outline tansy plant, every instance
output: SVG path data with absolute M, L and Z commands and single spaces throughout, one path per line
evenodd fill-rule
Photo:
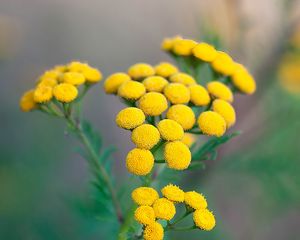
M 85 63 L 75 62 L 53 68 L 40 76 L 34 88 L 23 95 L 20 102 L 21 109 L 25 112 L 35 110 L 63 119 L 67 122 L 68 130 L 73 133 L 83 144 L 85 151 L 80 153 L 87 160 L 94 178 L 94 184 L 99 192 L 99 203 L 103 209 L 113 209 L 109 214 L 119 225 L 118 239 L 133 239 L 162 240 L 166 231 L 175 231 L 199 229 L 203 231 L 211 231 L 215 226 L 216 221 L 213 214 L 207 207 L 207 201 L 203 195 L 195 191 L 184 191 L 179 187 L 170 183 L 164 186 L 163 178 L 171 172 L 173 175 L 180 176 L 182 171 L 192 170 L 204 166 L 204 161 L 215 158 L 217 148 L 232 138 L 236 133 L 225 135 L 226 131 L 236 122 L 235 110 L 232 105 L 235 93 L 251 94 L 255 92 L 256 86 L 254 79 L 244 66 L 234 61 L 227 53 L 216 50 L 212 45 L 178 37 L 163 40 L 162 49 L 178 62 L 178 67 L 168 62 L 162 62 L 155 66 L 144 63 L 138 63 L 131 66 L 127 72 L 119 72 L 108 76 L 104 83 L 104 91 L 119 97 L 126 106 L 116 116 L 116 125 L 131 132 L 131 140 L 135 146 L 126 156 L 126 166 L 129 173 L 137 176 L 141 183 L 132 192 L 132 206 L 128 206 L 128 211 L 121 203 L 110 166 L 112 148 L 101 148 L 101 138 L 89 123 L 81 117 L 82 102 L 87 91 L 102 79 L 101 72 Z M 192 215 L 193 222 L 191 226 L 181 226 L 181 221 Z M 185 209 L 181 216 L 175 212 L 181 212 Z M 157 193 L 160 187 L 161 196 Z M 130 221 L 134 218 L 136 222 Z

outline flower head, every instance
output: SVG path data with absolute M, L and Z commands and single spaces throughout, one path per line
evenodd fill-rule
M 146 77 L 153 76 L 155 73 L 155 71 L 151 65 L 144 63 L 139 63 L 132 65 L 128 70 L 128 75 L 134 79 L 141 79 Z
M 84 75 L 78 72 L 67 72 L 63 74 L 62 77 L 63 82 L 68 83 L 74 85 L 80 85 L 84 83 L 86 79 L 85 79 Z
M 198 44 L 193 48 L 193 55 L 197 58 L 203 61 L 207 62 L 211 62 L 215 59 L 217 55 L 217 51 L 216 50 L 212 45 L 202 42 Z
M 23 112 L 28 112 L 33 110 L 36 109 L 37 105 L 35 101 L 34 100 L 34 90 L 30 90 L 26 92 L 25 92 L 21 98 L 20 101 L 20 107 Z
M 235 111 L 231 104 L 226 101 L 219 99 L 215 99 L 212 105 L 212 108 L 215 113 L 216 112 L 221 115 L 224 119 L 226 123 L 227 128 L 231 127 L 235 122 L 236 120 L 236 116 Z
M 47 86 L 43 85 L 39 85 L 34 91 L 34 96 L 33 94 L 34 100 L 35 102 L 40 103 L 44 103 L 49 102 L 52 98 L 53 94 L 52 89 L 52 87 Z
M 82 73 L 86 80 L 86 82 L 91 83 L 96 83 L 102 80 L 102 74 L 98 69 L 88 66 L 80 73 Z
M 116 119 L 116 124 L 120 127 L 126 129 L 133 129 L 141 125 L 145 120 L 145 116 L 143 112 L 143 111 L 138 108 L 133 107 L 129 107 L 122 110 L 117 114 Z
M 164 92 L 165 95 L 172 104 L 181 104 L 188 103 L 190 99 L 190 93 L 187 87 L 182 84 L 178 83 L 171 83 L 165 87 Z
M 57 79 L 53 78 L 41 78 L 43 79 L 39 79 L 41 80 L 39 81 L 37 86 L 45 86 L 52 87 L 56 86 L 58 82 Z
M 184 197 L 185 195 L 183 191 L 177 186 L 172 184 L 169 184 L 161 189 L 161 191 L 164 197 L 171 201 L 176 202 L 182 202 L 184 201 Z
M 213 82 L 209 82 L 207 85 L 208 92 L 214 97 L 217 98 L 222 99 L 229 102 L 233 102 L 233 94 L 229 87 L 228 87 L 223 83 L 216 81 L 211 81 Z
M 151 92 L 147 93 L 139 99 L 138 106 L 146 115 L 153 116 L 157 116 L 163 113 L 168 107 L 168 103 L 166 98 L 163 94 L 155 92 Z
M 176 37 L 169 38 L 165 38 L 162 43 L 161 45 L 161 49 L 165 50 L 166 51 L 171 51 L 174 45 L 177 41 L 182 40 L 182 37 L 180 36 L 174 36 Z
M 129 172 L 133 174 L 141 176 L 146 175 L 152 170 L 154 163 L 154 157 L 150 151 L 145 149 L 133 148 L 128 154 L 126 158 L 126 166 Z
M 42 81 L 42 80 L 52 78 L 50 79 L 55 79 L 57 80 L 61 74 L 61 72 L 59 71 L 55 70 L 51 69 L 53 70 L 49 70 L 43 73 L 44 74 L 40 76 L 39 80 Z
M 209 104 L 211 99 L 210 98 L 208 91 L 202 86 L 198 84 L 194 84 L 189 86 L 191 102 L 195 105 L 198 106 L 205 106 Z
M 232 59 L 227 53 L 220 51 L 219 52 L 218 50 L 217 55 L 214 60 L 213 60 L 211 65 L 214 70 L 224 75 L 228 76 L 232 74 L 234 72 L 235 68 L 235 63 Z
M 158 143 L 160 139 L 160 134 L 157 128 L 150 124 L 142 124 L 134 129 L 132 132 L 131 138 L 133 142 L 138 148 L 145 149 L 149 150 L 150 149 Z
M 190 150 L 185 144 L 180 141 L 173 141 L 175 142 L 170 142 L 166 143 L 164 150 L 164 157 L 168 167 L 177 170 L 182 170 L 187 169 L 191 161 L 191 154 Z
M 144 240 L 163 240 L 164 236 L 164 230 L 161 224 L 157 222 L 155 222 L 146 226 L 144 231 L 143 236 Z
M 208 231 L 212 230 L 215 226 L 216 223 L 215 218 L 212 212 L 207 209 L 198 209 L 200 210 L 196 210 L 193 214 L 193 218 L 195 225 L 199 228 L 203 230 Z
M 143 83 L 145 87 L 148 92 L 162 92 L 164 88 L 168 83 L 168 82 L 165 78 L 158 76 L 150 76 L 152 77 L 147 77 L 143 82 Z
M 176 104 L 178 105 L 174 105 L 169 108 L 166 115 L 168 119 L 171 119 L 175 121 L 180 124 L 183 128 L 185 130 L 191 129 L 194 125 L 196 120 L 195 119 L 195 115 L 192 109 L 189 107 L 185 105 L 181 104 Z
M 134 190 L 131 195 L 134 202 L 139 205 L 143 205 L 152 206 L 155 201 L 159 198 L 159 196 L 156 190 L 150 187 L 139 187 Z
M 176 212 L 175 206 L 173 202 L 165 198 L 159 198 L 154 202 L 153 207 L 155 213 L 155 217 L 161 219 L 167 220 L 171 220 L 174 216 Z
M 170 76 L 170 81 L 174 83 L 181 83 L 187 86 L 193 84 L 197 83 L 196 82 L 196 80 L 190 75 L 185 73 L 179 72 L 180 73 L 176 73 Z
M 123 82 L 118 89 L 118 94 L 119 96 L 129 100 L 135 100 L 139 99 L 142 95 L 144 95 L 146 91 L 145 87 L 142 83 L 135 81 L 129 80 L 131 81 L 127 81 Z
M 131 79 L 126 73 L 118 72 L 120 73 L 115 73 L 111 75 L 105 80 L 104 85 L 104 89 L 106 93 L 111 94 L 115 94 L 117 93 L 120 86 L 125 82 L 131 80 Z
M 256 90 L 256 83 L 252 76 L 251 75 L 247 70 L 246 68 L 239 64 L 236 64 L 236 69 L 232 76 L 231 77 L 232 82 L 237 89 L 246 94 L 253 94 Z
M 188 133 L 184 133 L 183 139 L 181 141 L 189 147 L 191 147 L 194 142 L 195 142 L 195 138 L 193 134 Z
M 185 200 L 184 200 L 187 205 L 196 210 L 201 209 L 205 209 L 207 206 L 207 202 L 204 196 L 201 194 L 194 191 L 188 191 L 190 192 L 185 192 L 185 197 L 184 195 Z
M 164 119 L 159 122 L 157 126 L 162 138 L 168 141 L 174 141 L 183 139 L 184 131 L 182 127 L 182 126 L 175 121 L 170 119 Z
M 159 63 L 159 64 L 155 66 L 155 69 L 156 75 L 167 78 L 172 75 L 178 72 L 178 68 L 172 64 L 167 62 L 163 62 Z
M 56 99 L 61 102 L 68 103 L 72 101 L 77 98 L 78 92 L 78 91 L 76 87 L 71 84 L 67 83 L 63 83 L 59 84 L 53 88 L 53 94 Z
M 206 111 L 201 113 L 198 119 L 198 124 L 200 129 L 205 135 L 221 137 L 225 132 L 226 130 L 226 123 L 223 117 L 218 113 L 211 111 Z
M 197 44 L 198 43 L 193 40 L 189 39 L 184 39 L 176 41 L 172 49 L 175 54 L 182 56 L 188 56 L 192 54 L 192 51 L 193 49 Z
M 148 225 L 155 222 L 155 216 L 154 209 L 152 207 L 148 206 L 141 206 L 136 209 L 134 214 L 135 220 L 144 225 Z

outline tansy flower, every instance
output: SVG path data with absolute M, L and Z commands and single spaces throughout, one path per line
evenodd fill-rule
M 172 64 L 167 62 L 162 62 L 157 65 L 156 65 L 154 69 L 155 69 L 156 75 L 161 76 L 167 78 L 172 75 L 178 72 L 178 68 Z
M 143 236 L 144 240 L 163 240 L 164 236 L 164 230 L 161 224 L 157 222 L 155 222 L 146 226 L 144 231 Z
M 126 158 L 126 166 L 129 172 L 136 175 L 142 176 L 146 175 L 152 170 L 154 163 L 154 158 L 152 154 L 149 150 L 135 148 L 129 152 Z
M 136 209 L 134 214 L 135 220 L 144 225 L 147 225 L 155 222 L 155 216 L 154 209 L 152 207 L 148 206 L 141 206 Z
M 88 66 L 87 63 L 83 63 L 78 61 L 74 61 L 70 63 L 67 66 L 67 70 L 71 72 L 83 72 L 86 67 Z
M 116 124 L 120 127 L 126 129 L 133 129 L 141 125 L 145 120 L 145 116 L 143 112 L 143 111 L 138 108 L 133 107 L 129 107 L 122 110 L 117 114 L 116 119 Z
M 193 219 L 196 226 L 202 230 L 208 231 L 212 230 L 215 226 L 216 223 L 215 218 L 212 212 L 207 209 L 199 209 L 201 210 L 196 210 L 193 214 Z
M 56 86 L 58 82 L 57 81 L 56 79 L 52 78 L 42 78 L 38 83 L 37 87 L 38 86 L 45 86 L 52 87 Z
M 164 92 L 165 95 L 172 104 L 181 104 L 188 103 L 190 99 L 190 93 L 187 87 L 182 84 L 178 83 L 171 83 L 165 87 Z
M 84 83 L 85 82 L 85 78 L 81 73 L 75 72 L 67 72 L 62 75 L 62 80 L 63 82 L 75 85 L 80 85 Z
M 185 194 L 184 193 L 179 187 L 172 184 L 169 184 L 161 189 L 161 191 L 164 197 L 171 201 L 176 202 L 183 202 Z
M 36 103 L 34 100 L 34 90 L 30 90 L 26 92 L 25 92 L 21 98 L 20 101 L 20 107 L 23 112 L 28 112 L 33 110 L 37 108 L 37 104 Z
M 195 142 L 195 138 L 193 134 L 188 133 L 184 133 L 183 139 L 181 141 L 189 147 L 191 147 L 194 142 Z
M 144 95 L 146 91 L 145 87 L 142 83 L 135 81 L 129 80 L 131 81 L 126 81 L 122 84 L 120 86 L 118 90 L 118 95 L 123 98 L 131 100 L 135 100 L 139 99 L 142 95 Z
M 143 205 L 152 206 L 155 201 L 159 198 L 159 195 L 156 190 L 150 187 L 139 187 L 134 190 L 131 195 L 134 202 L 139 205 Z
M 207 208 L 207 202 L 204 196 L 201 194 L 194 191 L 188 191 L 190 192 L 185 192 L 184 198 L 185 204 L 186 204 L 192 208 L 196 210 L 200 209 L 204 209 Z
M 157 116 L 163 113 L 168 107 L 168 103 L 166 98 L 163 94 L 155 92 L 151 92 L 147 93 L 141 97 L 138 103 L 139 108 L 147 115 L 152 116 Z
M 81 73 L 82 73 L 86 80 L 86 82 L 91 83 L 96 83 L 102 80 L 102 74 L 98 69 L 91 67 L 87 65 Z
M 229 102 L 233 102 L 233 96 L 232 92 L 229 87 L 228 87 L 223 83 L 216 81 L 212 81 L 207 84 L 207 87 L 208 91 L 213 97 L 221 99 Z
M 182 104 L 177 104 L 179 105 L 174 105 L 169 108 L 166 115 L 168 119 L 171 119 L 175 121 L 180 124 L 183 128 L 184 130 L 188 130 L 192 128 L 194 126 L 196 119 L 195 120 L 195 115 L 193 111 L 190 107 L 187 106 Z
M 205 106 L 209 104 L 211 99 L 208 92 L 203 86 L 196 84 L 189 86 L 190 94 L 190 101 L 196 106 Z
M 174 45 L 177 41 L 182 40 L 182 37 L 180 36 L 174 36 L 176 37 L 169 38 L 165 38 L 162 43 L 161 45 L 161 49 L 165 50 L 166 51 L 171 51 Z
M 44 103 L 49 102 L 52 98 L 53 94 L 52 91 L 52 87 L 41 85 L 34 90 L 34 96 L 33 94 L 34 100 L 35 102 L 40 103 Z
M 170 77 L 170 81 L 176 83 L 181 83 L 187 86 L 193 84 L 197 83 L 196 82 L 196 81 L 193 77 L 188 74 L 180 72 L 174 74 Z
M 251 75 L 242 65 L 238 64 L 236 64 L 236 69 L 232 76 L 231 77 L 232 82 L 236 88 L 240 90 L 243 93 L 249 94 L 253 94 L 256 90 L 256 83 L 252 76 Z
M 164 88 L 168 83 L 168 82 L 165 78 L 158 76 L 150 76 L 152 77 L 147 77 L 143 82 L 143 83 L 145 87 L 148 92 L 162 92 Z
M 50 70 L 48 71 L 47 71 L 39 78 L 41 82 L 43 79 L 53 78 L 51 79 L 57 79 L 60 75 L 62 73 L 56 70 Z
M 236 120 L 236 116 L 235 111 L 231 104 L 230 104 L 226 101 L 219 99 L 217 99 L 213 101 L 212 108 L 213 111 L 216 112 L 221 115 L 224 119 L 228 128 L 232 126 L 235 122 Z
M 226 130 L 226 123 L 223 117 L 219 114 L 215 112 L 211 111 L 206 111 L 201 113 L 198 119 L 198 124 L 200 129 L 205 135 L 221 137 L 225 132 Z
M 198 43 L 190 39 L 184 39 L 176 41 L 172 49 L 175 54 L 182 56 L 188 56 L 192 54 L 193 47 L 194 48 L 197 44 Z
M 110 94 L 114 94 L 118 92 L 118 87 L 119 89 L 120 85 L 127 81 L 131 80 L 131 78 L 126 73 L 118 72 L 120 73 L 115 73 L 111 75 L 105 80 L 104 85 L 104 89 L 106 93 Z
M 128 75 L 134 79 L 139 79 L 147 77 L 152 76 L 155 74 L 155 71 L 151 65 L 144 63 L 139 63 L 132 65 L 128 70 Z
M 224 75 L 228 76 L 232 74 L 235 70 L 235 68 L 236 64 L 228 54 L 224 52 L 218 51 L 217 54 L 216 58 L 212 61 L 211 65 L 214 70 Z
M 217 53 L 216 49 L 212 45 L 202 42 L 201 42 L 194 47 L 192 51 L 194 56 L 199 59 L 206 62 L 211 62 L 216 58 L 217 54 Z
M 133 130 L 132 133 L 131 137 L 132 141 L 138 148 L 145 149 L 149 150 L 150 149 L 158 143 L 160 139 L 160 134 L 157 128 L 152 125 L 148 124 L 142 124 Z
M 191 161 L 191 153 L 189 149 L 185 144 L 180 141 L 175 141 L 173 142 L 169 142 L 165 144 L 164 151 L 164 157 L 167 164 L 169 168 L 177 170 L 182 170 L 187 169 Z
M 57 65 L 52 69 L 61 73 L 65 72 L 67 70 L 67 66 L 65 65 Z
M 161 219 L 167 220 L 171 220 L 174 216 L 176 212 L 175 206 L 173 202 L 165 198 L 159 198 L 154 202 L 153 207 L 155 213 L 155 217 Z
M 72 101 L 77 98 L 78 92 L 78 91 L 76 87 L 70 84 L 66 83 L 63 83 L 59 84 L 53 88 L 53 94 L 56 99 L 61 102 L 68 103 Z
M 170 119 L 164 119 L 159 122 L 157 126 L 162 138 L 168 141 L 174 141 L 183 139 L 184 131 L 182 127 L 182 126 L 175 121 Z

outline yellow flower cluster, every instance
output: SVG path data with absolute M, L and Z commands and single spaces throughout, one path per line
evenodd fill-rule
M 84 84 L 87 85 L 93 84 L 101 80 L 102 76 L 101 72 L 97 69 L 92 67 L 85 63 L 75 61 L 68 64 L 64 65 L 57 66 L 47 71 L 42 75 L 39 78 L 34 89 L 25 92 L 20 101 L 20 107 L 22 111 L 27 112 L 36 109 L 38 109 L 40 105 L 46 104 L 52 101 L 57 101 L 63 103 L 70 103 L 76 99 L 80 90 L 80 86 Z
M 132 193 L 132 199 L 138 206 L 134 214 L 135 220 L 144 226 L 144 239 L 153 239 L 158 240 L 163 239 L 164 234 L 164 230 L 161 224 L 156 220 L 162 220 L 171 221 L 174 217 L 176 213 L 176 204 L 181 203 L 185 204 L 190 213 L 193 213 L 193 218 L 195 226 L 203 230 L 208 231 L 212 230 L 216 223 L 213 213 L 207 209 L 207 201 L 203 195 L 194 191 L 185 192 L 177 186 L 172 184 L 169 184 L 161 189 L 162 197 L 160 197 L 158 193 L 154 188 L 148 187 L 140 187 L 135 189 Z

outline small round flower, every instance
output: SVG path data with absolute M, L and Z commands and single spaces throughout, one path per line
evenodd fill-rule
M 212 230 L 215 226 L 216 225 L 216 221 L 214 216 L 212 212 L 207 209 L 199 209 L 201 210 L 196 210 L 193 214 L 193 218 L 195 225 L 199 228 L 203 230 L 208 231 Z
M 34 100 L 34 90 L 30 90 L 26 92 L 25 92 L 21 98 L 20 101 L 20 107 L 23 112 L 28 112 L 33 110 L 37 108 L 37 104 L 36 103 Z
M 229 87 L 228 87 L 223 83 L 216 81 L 212 81 L 207 84 L 207 87 L 208 91 L 213 97 L 221 99 L 229 102 L 233 102 L 233 94 Z
M 212 61 L 211 65 L 214 70 L 222 74 L 227 76 L 232 74 L 234 72 L 235 68 L 235 63 L 232 59 L 227 53 L 220 51 L 218 51 L 217 54 L 216 58 Z
M 184 198 L 185 194 L 178 186 L 172 184 L 166 185 L 168 186 L 163 187 L 161 191 L 164 197 L 171 201 L 176 202 L 184 202 Z
M 144 231 L 143 236 L 144 240 L 163 240 L 164 236 L 164 230 L 161 224 L 157 222 L 155 222 L 146 226 Z
M 176 41 L 172 49 L 175 54 L 182 56 L 188 56 L 192 54 L 192 51 L 193 49 L 197 44 L 198 43 L 193 40 L 189 39 L 184 39 Z
M 159 122 L 157 126 L 162 138 L 168 141 L 174 141 L 183 139 L 184 131 L 181 125 L 175 121 L 170 119 L 164 119 Z
M 190 75 L 185 73 L 179 72 L 174 74 L 170 77 L 170 81 L 176 83 L 181 83 L 187 86 L 193 84 L 197 83 L 196 82 L 196 80 Z
M 87 63 L 83 63 L 78 61 L 74 61 L 72 62 L 67 65 L 67 69 L 72 72 L 83 72 L 85 68 L 89 67 L 88 66 Z
M 142 176 L 146 175 L 152 170 L 154 163 L 154 158 L 152 154 L 149 150 L 134 148 L 128 154 L 126 158 L 126 166 L 129 172 L 136 175 Z
M 66 83 L 68 83 L 74 85 L 80 85 L 84 83 L 85 82 L 85 78 L 82 73 L 76 72 L 67 72 L 62 75 L 62 81 Z
M 67 66 L 65 65 L 57 65 L 52 69 L 61 73 L 63 73 L 67 70 Z
M 163 62 L 159 63 L 159 64 L 155 66 L 155 69 L 156 75 L 161 76 L 167 78 L 172 75 L 178 72 L 178 68 L 172 64 L 167 62 Z
M 155 216 L 154 209 L 152 207 L 148 206 L 139 206 L 135 211 L 134 216 L 135 220 L 144 225 L 147 225 L 155 222 Z
M 195 142 L 195 138 L 193 134 L 187 133 L 185 133 L 182 140 L 181 141 L 189 147 L 191 147 L 194 142 Z
M 41 85 L 34 90 L 34 101 L 38 103 L 44 103 L 48 102 L 52 99 L 53 95 L 52 87 Z
M 52 78 L 41 78 L 43 79 L 39 79 L 41 80 L 39 81 L 37 86 L 45 86 L 52 87 L 56 86 L 58 82 L 57 81 L 56 79 Z
M 193 55 L 197 58 L 203 61 L 207 62 L 211 62 L 216 58 L 217 54 L 217 53 L 216 49 L 212 45 L 202 42 L 198 44 L 193 48 Z
M 201 131 L 206 135 L 220 137 L 225 133 L 226 129 L 226 123 L 223 117 L 218 113 L 211 111 L 206 111 L 201 113 L 198 119 L 198 124 Z
M 195 115 L 193 111 L 190 107 L 187 106 L 182 104 L 177 104 L 179 105 L 174 105 L 169 108 L 166 115 L 168 119 L 171 119 L 175 121 L 180 124 L 183 128 L 184 130 L 188 130 L 192 128 L 194 126 L 196 119 L 195 120 Z
M 160 134 L 157 128 L 150 124 L 143 124 L 133 129 L 131 137 L 132 141 L 138 148 L 145 149 L 149 150 L 159 142 L 160 138 Z
M 122 110 L 117 114 L 116 119 L 116 123 L 119 127 L 130 130 L 131 129 L 133 129 L 141 125 L 145 120 L 145 116 L 143 112 L 143 111 L 138 108 L 133 107 L 129 107 Z
M 142 83 L 130 80 L 131 81 L 127 81 L 120 85 L 119 89 L 118 90 L 118 95 L 123 98 L 131 100 L 135 100 L 139 99 L 142 95 L 144 95 L 146 91 L 145 87 Z
M 190 93 L 188 88 L 184 85 L 180 83 L 171 83 L 164 88 L 164 93 L 165 95 L 172 104 L 181 104 L 188 103 L 190 99 Z
M 231 104 L 226 101 L 219 99 L 217 99 L 213 101 L 212 108 L 213 111 L 221 115 L 224 119 L 226 123 L 227 128 L 231 127 L 235 122 L 236 120 L 236 114 L 234 109 Z
M 56 99 L 61 102 L 68 103 L 72 101 L 77 98 L 78 92 L 78 91 L 76 87 L 71 84 L 66 83 L 63 83 L 59 84 L 53 88 L 53 94 Z
M 51 78 L 54 79 L 57 79 L 60 75 L 62 73 L 56 70 L 50 70 L 48 71 L 47 71 L 39 78 L 41 82 L 43 79 Z
M 152 76 L 155 74 L 155 70 L 154 69 L 151 65 L 144 63 L 139 63 L 132 65 L 128 70 L 128 75 L 134 79 L 139 79 L 147 77 Z
M 159 198 L 154 202 L 153 207 L 155 213 L 155 217 L 161 219 L 167 220 L 171 220 L 174 216 L 176 212 L 175 206 L 173 202 L 165 198 Z
M 150 187 L 139 187 L 134 190 L 131 195 L 134 202 L 139 205 L 143 205 L 152 206 L 155 201 L 159 198 L 159 195 L 156 190 Z
M 190 94 L 190 100 L 194 105 L 199 106 L 205 106 L 209 104 L 211 99 L 210 98 L 208 91 L 202 86 L 198 84 L 194 84 L 189 86 Z
M 203 209 L 207 208 L 207 202 L 204 196 L 201 194 L 194 191 L 187 191 L 189 192 L 185 192 L 184 198 L 185 204 L 196 210 L 201 209 Z
M 110 94 L 114 94 L 118 92 L 118 88 L 125 82 L 131 80 L 131 79 L 126 73 L 118 72 L 120 73 L 115 73 L 111 75 L 105 80 L 104 85 L 104 89 L 106 93 Z
M 172 142 L 169 142 L 165 144 L 164 151 L 164 157 L 167 164 L 169 168 L 177 170 L 182 170 L 186 169 L 190 165 L 191 159 L 191 154 L 190 150 L 185 144 L 180 141 L 176 141 Z
M 242 92 L 246 94 L 253 94 L 256 90 L 256 83 L 252 76 L 251 75 L 247 70 L 246 68 L 239 64 L 236 64 L 236 69 L 232 76 L 231 77 L 232 82 L 236 88 L 237 88 Z
M 169 38 L 165 38 L 162 43 L 161 45 L 161 49 L 167 51 L 171 51 L 174 45 L 177 41 L 182 40 L 182 37 L 180 36 L 174 36 L 176 37 Z
M 85 67 L 81 73 L 82 73 L 85 78 L 87 83 L 96 83 L 102 80 L 102 74 L 98 69 L 91 67 L 87 65 L 87 67 Z
M 150 76 L 152 77 L 147 77 L 143 82 L 143 83 L 145 87 L 148 92 L 162 92 L 164 88 L 168 83 L 168 82 L 165 78 L 158 76 Z
M 168 107 L 168 103 L 166 98 L 163 94 L 155 92 L 151 92 L 147 93 L 141 97 L 138 103 L 138 107 L 147 115 L 152 116 L 157 116 L 163 113 Z

